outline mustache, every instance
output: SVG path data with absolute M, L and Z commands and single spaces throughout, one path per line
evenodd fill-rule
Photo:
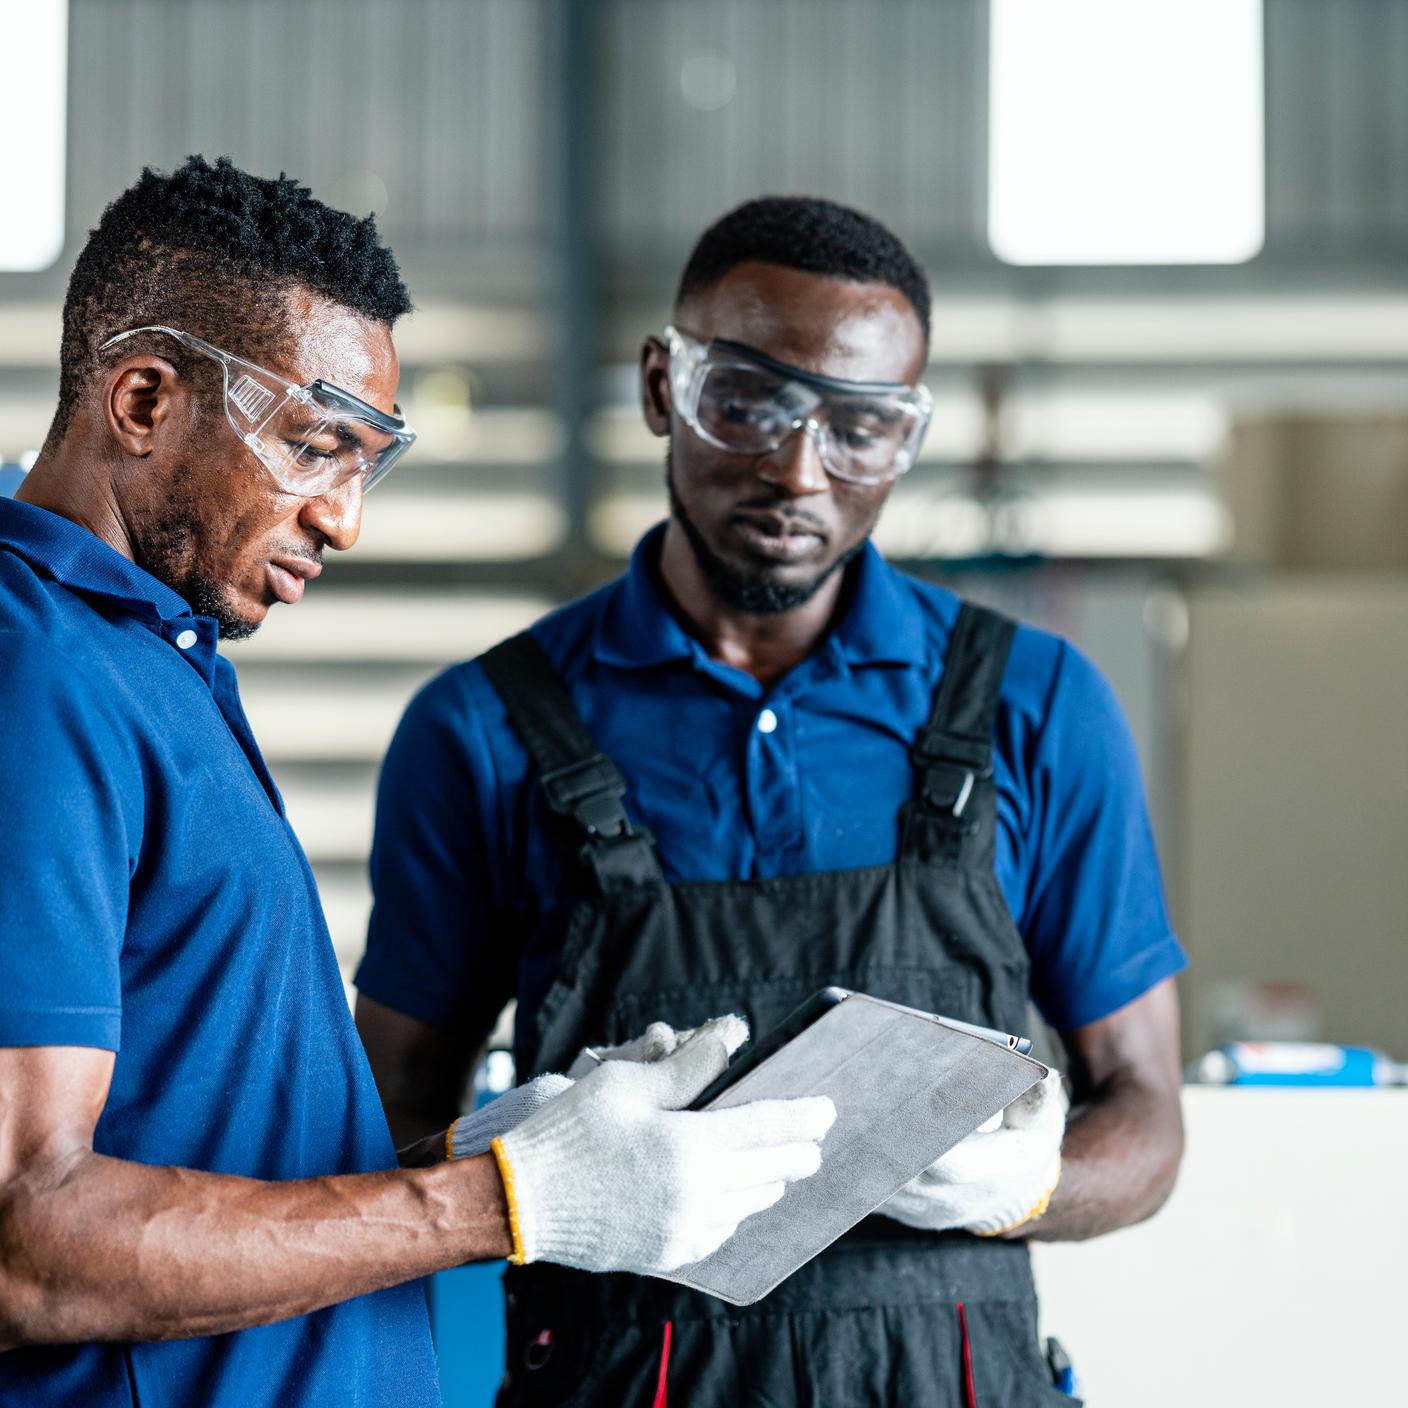
M 323 562 L 323 553 L 321 547 L 314 548 L 307 545 L 274 545 L 273 549 L 269 556 L 292 559 L 306 560 L 321 566 Z
M 826 525 L 824 521 L 807 510 L 799 507 L 782 497 L 773 495 L 760 495 L 743 501 L 735 506 L 735 513 L 764 513 L 780 522 L 785 530 L 803 530 L 820 534 L 826 534 Z
M 734 505 L 733 513 L 766 513 L 780 521 L 784 531 L 804 530 L 825 537 L 829 536 L 825 522 L 784 495 L 764 487 L 756 494 Z M 676 483 L 673 447 L 667 442 L 664 455 L 667 484 L 670 490 L 672 505 L 679 499 Z

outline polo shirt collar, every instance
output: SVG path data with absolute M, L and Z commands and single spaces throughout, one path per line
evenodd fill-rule
M 702 646 L 684 630 L 667 603 L 657 570 L 665 525 L 651 529 L 635 548 L 626 574 L 617 585 L 599 619 L 593 653 L 601 662 L 627 668 L 644 668 L 684 660 L 706 661 Z M 886 664 L 918 665 L 925 656 L 924 624 L 915 595 L 868 541 L 849 570 L 851 599 L 824 649 L 846 667 Z
M 35 570 L 83 596 L 107 601 L 172 643 L 207 682 L 212 683 L 216 666 L 217 623 L 208 617 L 197 615 L 179 594 L 109 546 L 89 530 L 54 512 L 13 499 L 0 498 L 0 546 L 29 563 Z
M 839 656 L 851 667 L 888 664 L 917 666 L 923 664 L 928 649 L 925 625 L 916 594 L 904 579 L 882 556 L 869 540 L 849 569 L 851 600 L 834 630 L 832 643 Z
M 702 656 L 702 647 L 684 630 L 667 603 L 658 574 L 658 563 L 666 525 L 660 524 L 650 530 L 636 546 L 627 571 L 610 598 L 598 622 L 593 654 L 601 662 L 626 668 L 643 668 Z

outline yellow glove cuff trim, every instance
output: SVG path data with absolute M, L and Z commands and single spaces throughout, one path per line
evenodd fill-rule
M 491 1140 L 491 1146 L 504 1187 L 513 1246 L 513 1250 L 507 1259 L 510 1264 L 521 1266 L 526 1264 L 526 1257 L 523 1245 L 513 1169 L 500 1138 Z
M 1060 1180 L 1060 1170 L 1058 1166 L 1057 1178 L 1045 1192 L 1031 1210 L 1010 1224 L 992 1231 L 978 1232 L 974 1234 L 981 1237 L 994 1237 L 1008 1234 L 1035 1221 L 1046 1213 Z
M 446 1161 L 452 1161 L 456 1158 L 453 1147 L 453 1136 L 454 1130 L 459 1121 L 457 1118 L 446 1130 L 444 1145 L 444 1152 Z

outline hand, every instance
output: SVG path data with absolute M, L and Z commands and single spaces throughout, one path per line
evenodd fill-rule
M 642 1035 L 619 1045 L 583 1048 L 568 1069 L 568 1076 L 578 1080 L 604 1062 L 619 1060 L 653 1062 L 671 1054 L 694 1034 L 697 1028 L 676 1031 L 663 1021 L 650 1024 Z M 717 1027 L 717 1032 L 729 1047 L 730 1054 L 747 1039 L 747 1025 L 738 1017 L 716 1018 L 717 1023 L 740 1023 L 740 1029 Z
M 488 1153 L 493 1140 L 505 1134 L 552 1099 L 569 1089 L 576 1080 L 608 1061 L 656 1062 L 669 1054 L 695 1034 L 696 1028 L 677 1032 L 664 1022 L 651 1023 L 642 1035 L 620 1045 L 582 1049 L 566 1075 L 548 1072 L 516 1087 L 477 1110 L 456 1120 L 444 1136 L 443 1147 L 446 1158 L 457 1159 Z M 731 1016 L 717 1019 L 715 1030 L 732 1053 L 747 1040 L 747 1027 L 741 1018 Z
M 740 1018 L 726 1017 L 705 1024 L 670 1054 L 652 1062 L 608 1061 L 495 1143 L 515 1224 L 515 1262 L 551 1261 L 592 1271 L 666 1272 L 711 1254 L 749 1217 L 780 1200 L 788 1183 L 811 1175 L 820 1165 L 819 1143 L 835 1119 L 834 1105 L 826 1097 L 760 1101 L 719 1111 L 689 1112 L 685 1107 L 721 1073 L 748 1030 Z
M 492 1141 L 506 1133 L 573 1085 L 573 1079 L 557 1073 L 546 1073 L 510 1090 L 477 1110 L 454 1121 L 445 1135 L 445 1155 L 452 1160 L 489 1153 Z
M 1060 1178 L 1060 1154 L 1068 1104 L 1059 1073 L 1054 1071 L 1004 1110 L 995 1128 L 985 1127 L 967 1137 L 888 1200 L 878 1211 L 907 1225 L 928 1230 L 963 1229 L 987 1237 L 1014 1230 L 1042 1215 Z

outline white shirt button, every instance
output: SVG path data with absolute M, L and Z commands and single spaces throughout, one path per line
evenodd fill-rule
M 761 733 L 770 734 L 774 732 L 778 725 L 777 715 L 769 708 L 765 708 L 760 714 L 757 721 L 757 728 Z
M 176 646 L 183 651 L 192 648 L 198 641 L 197 633 L 193 630 L 187 629 L 180 632 L 175 639 Z

